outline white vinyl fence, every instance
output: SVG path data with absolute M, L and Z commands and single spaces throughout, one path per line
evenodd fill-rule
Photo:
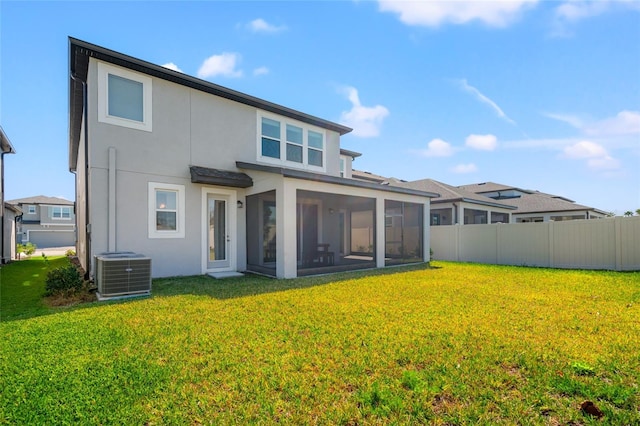
M 586 269 L 601 269 L 621 271 L 631 271 L 640 270 L 640 217 L 618 217 L 614 218 L 537 223 L 433 226 L 430 228 L 433 259 L 494 264 L 535 266 L 557 268 Z

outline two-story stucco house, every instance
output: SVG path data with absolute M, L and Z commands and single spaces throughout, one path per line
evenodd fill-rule
M 8 263 L 15 256 L 15 217 L 21 213 L 19 209 L 5 202 L 4 192 L 5 184 L 4 163 L 6 154 L 14 154 L 15 151 L 8 137 L 0 125 L 0 264 Z
M 74 202 L 62 198 L 39 195 L 38 196 L 9 200 L 8 203 L 20 209 L 22 213 L 17 229 L 17 235 L 16 239 L 18 243 L 33 243 L 39 248 L 74 246 L 76 238 L 75 225 Z
M 70 119 L 69 168 L 76 175 L 78 240 L 77 251 L 85 270 L 92 271 L 92 257 L 103 252 L 131 251 L 152 257 L 153 277 L 199 274 L 221 274 L 248 271 L 284 278 L 332 271 L 376 267 L 409 262 L 426 262 L 429 258 L 429 206 L 432 193 L 408 188 L 388 187 L 351 179 L 351 160 L 361 154 L 340 149 L 340 137 L 352 130 L 348 127 L 257 98 L 70 37 Z

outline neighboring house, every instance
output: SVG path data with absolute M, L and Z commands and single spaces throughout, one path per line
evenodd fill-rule
M 430 179 L 425 179 L 416 181 L 395 183 L 400 186 L 431 192 L 439 193 L 441 197 L 432 199 L 431 204 L 430 225 L 434 226 L 441 225 L 464 224 L 510 223 L 512 214 L 516 214 L 516 207 L 480 194 L 476 194 L 467 190 Z
M 22 217 L 18 223 L 17 236 L 17 242 L 22 244 L 29 242 L 40 248 L 74 246 L 76 238 L 75 225 L 74 202 L 65 199 L 40 195 L 7 201 L 22 211 Z
M 340 137 L 352 129 L 70 37 L 70 114 L 69 167 L 76 174 L 78 242 L 76 250 L 86 272 L 93 273 L 92 257 L 104 252 L 131 251 L 151 257 L 153 277 L 210 273 L 222 275 L 250 271 L 283 278 L 341 270 L 381 267 L 392 264 L 429 261 L 429 199 L 437 195 L 426 191 L 379 185 L 350 178 L 352 160 L 361 154 L 340 148 Z
M 14 154 L 15 151 L 9 139 L 5 133 L 2 127 L 0 127 L 0 215 L 0 264 L 3 264 L 11 260 L 15 256 L 11 255 L 15 252 L 15 240 L 13 237 L 15 234 L 15 217 L 20 211 L 16 212 L 15 209 L 5 203 L 4 194 L 5 181 L 4 174 L 4 158 L 5 154 Z
M 515 206 L 517 210 L 512 213 L 512 222 L 516 223 L 529 222 L 538 222 L 559 221 L 579 219 L 594 219 L 607 217 L 607 212 L 591 207 L 578 204 L 567 198 L 532 190 L 527 190 L 516 187 L 490 182 L 459 186 L 459 188 L 496 200 L 509 205 Z

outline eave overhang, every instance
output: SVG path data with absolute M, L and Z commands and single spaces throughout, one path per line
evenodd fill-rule
M 253 186 L 253 181 L 251 177 L 244 173 L 238 172 L 227 171 L 216 169 L 197 166 L 190 166 L 191 182 L 213 185 L 240 188 L 247 188 Z

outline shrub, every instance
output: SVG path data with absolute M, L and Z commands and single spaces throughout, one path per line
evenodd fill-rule
M 62 267 L 54 269 L 48 272 L 45 284 L 45 292 L 46 296 L 50 296 L 60 294 L 72 294 L 82 289 L 83 281 L 79 272 L 75 266 L 69 263 Z
M 26 256 L 30 256 L 34 254 L 36 250 L 36 245 L 30 242 L 25 243 L 27 244 L 18 244 L 17 247 L 18 258 L 20 258 L 20 254 L 22 253 Z
M 70 257 L 74 256 L 76 255 L 76 251 L 72 249 L 69 249 L 65 251 L 65 256 Z

